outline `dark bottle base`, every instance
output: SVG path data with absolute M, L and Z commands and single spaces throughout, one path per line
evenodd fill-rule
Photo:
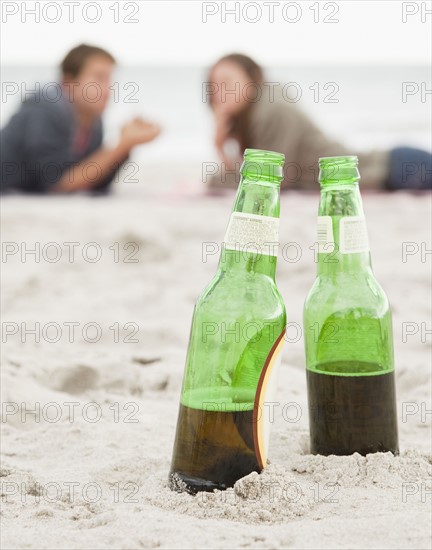
M 236 481 L 254 471 L 260 471 L 254 449 L 253 425 L 253 410 L 224 412 L 196 409 L 180 405 L 179 416 L 169 479 L 170 488 L 177 491 L 186 491 L 192 494 L 202 491 L 224 490 L 234 485 Z
M 309 409 L 310 449 L 311 454 L 332 455 L 350 455 L 356 452 L 362 455 L 379 452 L 391 452 L 395 455 L 399 454 L 394 372 L 374 375 L 344 376 L 318 373 L 307 370 L 307 377 Z
M 225 484 L 197 478 L 189 477 L 183 474 L 175 472 L 171 472 L 168 479 L 169 488 L 174 491 L 181 492 L 186 492 L 192 495 L 195 495 L 199 492 L 203 491 L 208 492 L 212 492 L 215 490 L 226 490 L 229 486 Z

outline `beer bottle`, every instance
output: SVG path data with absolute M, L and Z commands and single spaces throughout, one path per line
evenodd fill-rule
M 391 312 L 387 298 L 372 272 L 367 232 L 359 189 L 358 159 L 354 155 L 321 159 L 319 177 L 321 192 L 318 216 L 317 253 L 317 277 L 305 302 L 304 321 L 311 453 L 326 455 L 347 455 L 356 452 L 363 454 L 389 451 L 398 454 L 398 444 Z
M 199 297 L 194 309 L 169 480 L 171 489 L 192 493 L 231 487 L 237 480 L 253 471 L 260 472 L 266 463 L 269 434 L 269 417 L 263 405 L 267 395 L 275 388 L 278 361 L 284 338 L 286 319 L 285 307 L 275 282 L 280 204 L 279 197 L 283 169 L 284 155 L 275 152 L 246 149 L 241 170 L 241 179 L 222 248 L 216 275 Z

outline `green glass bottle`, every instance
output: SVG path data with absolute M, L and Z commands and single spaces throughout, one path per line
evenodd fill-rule
M 321 193 L 318 217 L 318 251 L 317 277 L 305 303 L 304 319 L 311 453 L 345 455 L 357 452 L 361 454 L 390 451 L 398 454 L 398 443 L 391 312 L 387 298 L 372 272 L 367 233 L 358 183 L 360 178 L 357 156 L 320 158 L 320 179 Z
M 241 179 L 234 206 L 227 229 L 216 275 L 200 296 L 195 306 L 185 369 L 169 482 L 171 489 L 193 493 L 230 487 L 240 478 L 254 471 L 260 472 L 266 463 L 269 428 L 263 405 L 276 384 L 277 367 L 284 338 L 286 321 L 285 307 L 275 282 L 280 205 L 279 196 L 283 169 L 284 155 L 274 152 L 246 149 L 241 170 Z

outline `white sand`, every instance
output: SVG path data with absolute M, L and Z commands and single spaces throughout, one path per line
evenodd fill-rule
M 29 335 L 23 344 L 20 333 L 6 337 L 2 361 L 2 547 L 43 549 L 212 548 L 393 548 L 430 548 L 431 462 L 431 415 L 420 414 L 431 407 L 430 335 L 421 334 L 421 322 L 430 330 L 430 254 L 423 263 L 420 252 L 402 261 L 402 241 L 430 245 L 431 197 L 405 194 L 364 196 L 375 273 L 393 303 L 401 457 L 385 454 L 327 458 L 308 455 L 308 441 L 303 340 L 285 346 L 279 384 L 279 403 L 271 438 L 270 465 L 261 475 L 252 474 L 237 483 L 236 491 L 192 496 L 170 492 L 166 487 L 190 322 L 195 298 L 216 270 L 217 255 L 202 263 L 202 242 L 221 242 L 234 195 L 216 197 L 166 195 L 163 202 L 155 191 L 137 196 L 133 191 L 109 198 L 7 198 L 3 205 L 3 241 L 26 243 L 28 248 L 52 242 L 60 243 L 64 254 L 56 264 L 28 256 L 23 263 L 17 254 L 3 263 L 3 323 L 41 323 L 41 342 Z M 316 273 L 310 246 L 315 239 L 315 219 L 318 196 L 291 193 L 282 198 L 281 243 L 296 241 L 302 248 L 302 258 L 294 264 L 279 258 L 278 283 L 286 302 L 289 321 L 301 325 L 302 303 Z M 138 243 L 137 263 L 116 263 L 110 246 L 118 242 L 122 259 L 129 252 L 120 247 L 129 242 Z M 83 246 L 94 241 L 101 247 L 102 259 L 94 264 L 82 259 Z M 102 334 L 98 343 L 87 342 L 81 337 L 84 324 L 98 322 Z M 297 422 L 288 422 L 281 414 L 283 404 L 296 401 L 302 412 Z M 133 324 L 123 330 L 125 323 L 138 324 L 137 342 L 123 342 Z M 78 242 L 75 261 L 69 263 L 65 242 Z M 75 341 L 71 344 L 65 322 L 77 322 Z M 403 341 L 402 323 L 420 330 Z M 55 337 L 55 325 L 45 323 L 58 323 L 62 329 L 58 343 L 47 342 Z M 120 324 L 120 343 L 114 342 L 114 322 Z M 39 406 L 41 412 L 21 418 L 20 413 Z M 72 419 L 67 403 L 77 403 Z M 294 339 L 296 330 L 293 324 L 289 336 Z M 91 422 L 98 410 L 102 418 Z M 56 249 L 44 250 L 53 257 Z

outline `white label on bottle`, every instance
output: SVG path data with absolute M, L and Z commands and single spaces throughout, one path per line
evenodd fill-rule
M 231 216 L 224 240 L 224 244 L 226 249 L 273 256 L 277 256 L 278 252 L 279 224 L 279 218 L 238 212 L 233 212 Z
M 352 216 L 348 217 L 340 218 L 340 244 L 339 249 L 340 253 L 344 254 L 365 252 L 369 251 L 369 245 L 366 225 L 364 217 L 356 216 Z
M 270 435 L 270 431 L 272 424 L 272 418 L 273 406 L 278 403 L 275 401 L 279 368 L 281 360 L 281 353 L 285 339 L 285 328 L 276 341 L 267 357 L 262 369 L 258 383 L 254 404 L 254 444 L 258 462 L 261 468 L 266 467 Z
M 317 233 L 318 253 L 331 253 L 334 249 L 334 240 L 333 231 L 332 220 L 331 216 L 318 216 L 317 227 Z

